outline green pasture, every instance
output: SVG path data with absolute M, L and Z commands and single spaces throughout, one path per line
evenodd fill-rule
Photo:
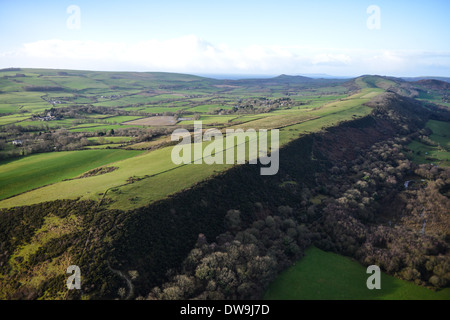
M 0 104 L 11 104 L 26 105 L 27 103 L 46 102 L 41 98 L 46 94 L 41 92 L 25 91 L 21 91 L 19 92 L 1 93 L 0 96 Z M 51 104 L 46 103 L 49 105 Z
M 141 151 L 111 150 L 97 150 L 75 151 L 74 155 L 86 158 L 83 153 L 92 153 L 92 157 L 97 157 L 103 153 L 101 152 L 122 154 L 124 158 L 115 160 L 114 166 L 120 168 L 112 172 L 102 175 L 85 178 L 66 181 L 59 177 L 60 173 L 54 172 L 58 177 L 60 182 L 43 187 L 0 202 L 0 207 L 5 207 L 35 203 L 49 200 L 64 199 L 74 199 L 80 197 L 83 199 L 92 199 L 96 200 L 100 199 L 99 193 L 103 193 L 109 188 L 116 187 L 126 183 L 129 177 L 151 175 L 175 167 L 170 158 L 170 148 L 166 148 L 147 153 Z M 112 162 L 107 160 L 107 162 L 90 167 L 72 174 L 72 170 L 69 169 L 70 177 L 74 177 L 93 168 Z M 18 175 L 14 174 L 11 179 Z M 25 173 L 28 170 L 24 169 Z
M 182 109 L 184 109 L 187 107 L 177 106 L 169 106 L 163 107 L 165 106 L 141 106 L 139 107 L 127 107 L 123 108 L 123 110 L 132 111 L 138 111 L 148 113 L 155 113 L 161 114 L 165 112 L 172 112 L 174 113 Z
M 447 150 L 450 146 L 450 122 L 439 121 L 433 120 L 429 120 L 426 126 L 432 130 L 433 132 L 430 136 L 430 138 L 434 141 L 438 143 L 443 147 L 447 148 Z
M 450 165 L 450 141 L 449 137 L 450 127 L 450 123 L 441 121 L 429 120 L 426 125 L 429 128 L 434 132 L 428 137 L 439 145 L 436 146 L 428 145 L 415 140 L 408 144 L 408 148 L 412 150 L 412 160 L 418 164 L 431 163 L 447 167 Z
M 2 113 L 3 114 L 18 113 L 20 110 L 21 106 L 12 104 L 0 104 L 0 118 Z
M 148 103 L 148 101 L 149 97 L 142 95 L 136 94 L 134 95 L 124 96 L 120 98 L 98 102 L 93 104 L 94 106 L 115 107 L 125 106 L 139 104 L 143 104 Z
M 113 150 L 88 150 L 82 151 L 55 152 L 31 155 L 15 160 L 4 161 L 0 163 L 0 199 L 4 199 L 8 197 L 40 187 L 72 178 L 94 168 L 138 155 L 143 152 L 139 151 Z M 47 201 L 44 195 L 40 200 Z M 22 205 L 23 204 L 20 200 L 16 205 Z M 59 195 L 57 189 L 55 195 Z
M 20 82 L 23 87 L 32 86 L 47 86 L 52 87 L 60 85 L 48 79 L 44 79 L 43 77 L 25 76 L 27 77 L 15 78 L 15 80 Z
M 30 119 L 26 119 L 26 120 L 16 123 L 16 125 L 26 127 L 33 126 L 38 127 L 42 127 L 44 131 L 46 127 L 47 128 L 54 128 L 58 127 L 65 128 L 69 128 L 73 126 L 74 124 L 74 119 L 65 119 L 49 121 L 43 121 L 37 120 L 33 121 Z
M 122 144 L 120 143 L 108 143 L 110 144 L 105 144 L 89 146 L 84 147 L 84 149 L 92 150 L 95 149 L 107 149 L 116 148 L 120 148 Z
M 138 126 L 127 125 L 103 124 L 93 123 L 95 124 L 82 124 L 75 127 L 70 128 L 69 131 L 74 132 L 91 132 L 104 131 L 108 131 L 112 129 L 116 130 L 117 129 L 128 127 L 136 127 Z
M 412 141 L 407 147 L 412 150 L 413 154 L 412 160 L 417 163 L 421 164 L 430 163 L 437 165 L 446 166 L 450 166 L 450 152 L 445 149 L 427 145 L 422 143 L 418 141 Z
M 0 116 L 0 126 L 4 125 L 17 124 L 20 122 L 30 118 L 30 115 L 13 114 L 13 115 Z
M 112 123 L 117 123 L 119 124 L 123 122 L 135 120 L 143 117 L 135 116 L 114 116 L 112 117 L 104 118 L 101 120 Z
M 371 274 L 367 274 L 367 269 L 357 262 L 349 258 L 333 253 L 323 251 L 312 246 L 305 252 L 305 256 L 291 267 L 279 275 L 269 286 L 264 296 L 265 300 L 450 300 L 450 288 L 436 292 L 421 286 L 395 278 L 381 272 L 381 289 L 368 289 L 366 283 Z
M 45 76 L 38 78 L 41 79 L 48 80 L 58 84 L 60 86 L 74 90 L 97 89 L 102 89 L 109 90 L 109 87 L 105 84 L 101 82 L 94 79 L 84 76 L 63 76 L 53 75 L 51 76 Z
M 149 97 L 145 97 L 146 99 L 145 98 L 146 103 L 152 102 L 150 103 L 169 101 L 178 100 L 182 100 L 186 99 L 185 95 L 183 94 L 162 94 L 158 95 Z
M 215 109 L 231 109 L 234 107 L 230 106 L 224 106 L 216 104 L 208 104 L 204 105 L 199 105 L 185 110 L 191 112 L 207 113 L 208 112 Z
M 123 143 L 128 142 L 132 139 L 131 137 L 123 136 L 107 136 L 105 137 L 92 137 L 88 138 L 88 141 L 93 141 L 91 142 L 99 143 L 99 140 L 103 140 L 107 143 Z

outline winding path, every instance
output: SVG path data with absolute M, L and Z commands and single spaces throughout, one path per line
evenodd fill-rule
M 121 271 L 111 268 L 109 261 L 107 261 L 108 267 L 112 272 L 119 276 L 126 281 L 129 289 L 128 297 L 127 295 L 126 300 L 128 300 L 132 298 L 134 294 L 134 287 L 131 280 L 124 274 Z

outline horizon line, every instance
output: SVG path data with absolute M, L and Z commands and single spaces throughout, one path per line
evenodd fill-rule
M 78 69 L 53 68 L 43 67 L 19 67 L 8 67 L 0 68 L 0 72 L 5 72 L 9 69 L 23 69 L 46 70 L 56 70 L 75 71 L 98 72 L 132 73 L 156 73 L 179 74 L 198 76 L 202 77 L 221 76 L 220 80 L 225 80 L 228 78 L 221 78 L 228 76 L 239 77 L 242 79 L 251 77 L 266 78 L 272 78 L 282 76 L 290 76 L 294 77 L 298 76 L 305 77 L 309 77 L 313 79 L 352 79 L 364 76 L 370 76 L 391 77 L 403 79 L 414 78 L 450 78 L 450 76 L 435 76 L 431 75 L 409 76 L 384 75 L 365 73 L 356 76 L 344 75 L 334 75 L 323 73 L 300 73 L 296 74 L 282 73 L 275 74 L 263 73 L 232 73 L 210 72 L 187 72 L 165 71 L 143 71 L 129 70 L 125 71 L 111 70 Z

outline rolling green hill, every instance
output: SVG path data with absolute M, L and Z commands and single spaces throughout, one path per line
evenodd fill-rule
M 271 79 L 220 80 L 182 74 L 30 69 L 0 71 L 0 216 L 0 282 L 0 297 L 59 299 L 72 298 L 117 298 L 125 283 L 132 283 L 139 294 L 148 294 L 153 286 L 163 284 L 170 268 L 174 273 L 192 249 L 204 234 L 209 241 L 230 241 L 231 235 L 244 245 L 273 246 L 261 261 L 275 261 L 284 266 L 302 250 L 290 244 L 296 241 L 330 241 L 329 235 L 307 229 L 324 223 L 326 205 L 336 200 L 349 204 L 349 216 L 364 224 L 371 219 L 372 201 L 382 203 L 385 189 L 395 193 L 392 181 L 401 186 L 402 172 L 396 171 L 403 158 L 390 162 L 389 156 L 414 134 L 425 134 L 421 129 L 426 124 L 434 132 L 429 136 L 443 148 L 448 146 L 447 127 L 446 117 L 445 104 L 435 104 L 446 97 L 442 89 L 425 91 L 400 79 L 368 75 L 349 80 L 315 79 L 282 75 Z M 434 295 L 414 285 L 383 275 L 384 291 L 368 293 L 359 284 L 367 278 L 362 267 L 340 256 L 311 249 L 298 264 L 274 281 L 266 295 L 266 299 L 367 299 L 410 299 L 447 298 L 448 290 Z M 173 164 L 171 156 L 175 143 L 169 138 L 174 129 L 186 129 L 192 133 L 194 120 L 202 120 L 204 129 L 216 128 L 223 133 L 228 129 L 280 129 L 281 164 L 278 176 L 260 177 L 259 166 L 228 164 Z M 64 286 L 66 264 L 81 264 L 87 284 L 82 293 L 68 293 Z M 374 144 L 379 142 L 385 151 L 375 155 L 370 153 Z M 161 116 L 172 121 L 130 123 L 133 119 L 162 120 Z M 229 278 L 213 283 L 195 283 L 218 288 Z M 439 252 L 442 239 L 437 237 L 431 247 Z M 284 222 L 277 227 L 269 216 L 281 217 Z M 206 262 L 194 254 L 192 264 Z M 253 274 L 254 269 L 244 272 L 240 266 L 237 274 Z M 354 187 L 348 185 L 352 179 L 362 180 Z M 211 142 L 203 141 L 202 150 L 209 147 Z M 212 243 L 205 252 L 216 250 Z M 340 278 L 332 278 L 335 270 L 340 274 Z M 342 251 L 356 247 L 343 245 Z M 444 278 L 437 267 L 433 272 Z M 417 158 L 418 149 L 410 145 Z M 376 186 L 377 192 L 364 190 Z M 350 242 L 352 235 L 342 237 Z M 376 171 L 371 177 L 366 171 Z
M 118 209 L 130 209 L 145 205 L 179 191 L 207 178 L 215 173 L 228 169 L 231 165 L 195 165 L 181 166 L 175 170 L 166 171 L 178 167 L 172 163 L 170 154 L 173 147 L 166 147 L 141 156 L 121 161 L 115 164 L 120 169 L 102 176 L 79 180 L 63 181 L 67 176 L 61 176 L 52 182 L 62 181 L 0 202 L 0 207 L 8 207 L 20 205 L 29 205 L 46 200 L 67 199 L 73 199 L 77 198 L 95 200 L 104 199 L 103 194 L 110 189 L 115 189 L 115 192 L 108 192 L 107 196 L 114 200 L 112 207 Z M 336 102 L 328 102 L 314 109 L 302 110 L 271 115 L 242 124 L 229 127 L 234 129 L 241 128 L 245 130 L 249 128 L 266 129 L 281 128 L 280 137 L 280 144 L 283 145 L 307 132 L 315 132 L 343 121 L 366 115 L 372 110 L 363 105 L 371 99 L 366 97 L 380 92 L 365 88 L 362 92 Z M 131 185 L 127 184 L 127 179 L 131 177 L 139 177 L 140 180 Z M 13 195 L 15 190 L 19 194 L 19 189 L 10 189 L 8 195 Z M 213 124 L 224 117 L 216 116 L 217 120 L 210 120 Z M 92 130 L 91 128 L 80 128 L 79 131 Z M 34 188 L 30 186 L 28 190 L 20 189 L 20 192 L 27 191 Z M 164 184 L 166 180 L 174 182 L 169 184 Z M 80 157 L 84 158 L 82 154 L 76 154 Z M 83 173 L 76 170 L 77 174 Z M 92 163 L 92 168 L 96 166 Z

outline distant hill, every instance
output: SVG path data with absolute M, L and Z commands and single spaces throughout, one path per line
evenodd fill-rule
M 428 89 L 437 90 L 449 90 L 450 88 L 450 83 L 445 81 L 438 80 L 432 79 L 422 79 L 424 80 L 415 81 L 412 83 L 419 85 L 420 85 Z
M 352 84 L 361 89 L 366 88 L 378 88 L 386 90 L 386 89 L 394 87 L 399 85 L 403 80 L 397 78 L 375 75 L 365 75 L 349 80 L 348 83 Z
M 297 75 L 289 75 L 283 74 L 278 76 L 270 78 L 251 78 L 235 80 L 225 80 L 227 84 L 242 85 L 254 86 L 279 85 L 287 85 L 291 84 L 296 85 L 315 86 L 330 85 L 336 84 L 343 83 L 349 79 L 319 78 L 313 78 Z
M 302 76 L 294 76 L 282 74 L 282 75 L 279 76 L 272 79 L 273 80 L 280 82 L 305 82 L 313 80 L 313 79 L 308 77 Z
M 338 76 L 326 74 L 317 73 L 319 74 L 300 74 L 300 76 L 302 76 L 317 79 L 351 79 L 355 77 L 350 76 Z
M 434 77 L 428 76 L 426 77 L 404 77 L 400 78 L 406 81 L 412 82 L 416 82 L 422 80 L 435 80 L 444 81 L 450 83 L 450 77 Z

